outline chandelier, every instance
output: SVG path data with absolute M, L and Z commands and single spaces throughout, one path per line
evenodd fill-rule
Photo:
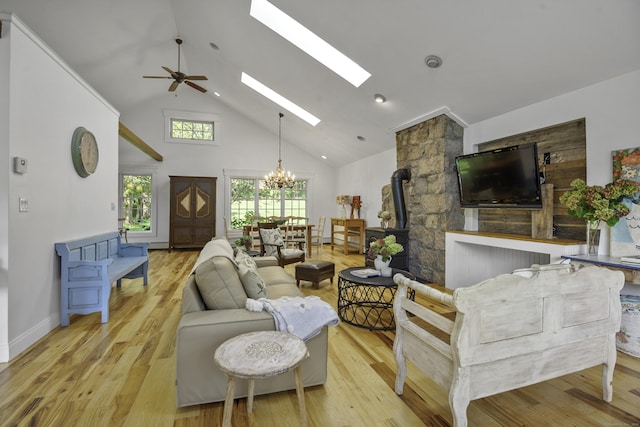
M 289 171 L 285 171 L 282 166 L 281 153 L 281 121 L 283 114 L 279 112 L 279 156 L 276 169 L 269 174 L 265 176 L 265 184 L 267 188 L 272 189 L 280 189 L 284 187 L 290 188 L 293 187 L 295 180 L 295 175 L 292 175 Z

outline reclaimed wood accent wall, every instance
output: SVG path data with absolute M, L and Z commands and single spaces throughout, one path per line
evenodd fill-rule
M 579 177 L 586 181 L 586 145 L 585 118 L 580 119 L 503 138 L 478 144 L 478 151 L 485 151 L 533 142 L 537 143 L 538 157 L 541 172 L 545 173 L 545 182 L 554 185 L 553 202 L 554 233 L 556 237 L 579 240 L 585 240 L 586 227 L 584 221 L 569 215 L 566 208 L 559 202 L 559 196 L 569 189 L 570 182 Z M 531 230 L 531 210 L 523 209 L 485 208 L 478 211 L 478 231 L 512 234 L 530 236 Z

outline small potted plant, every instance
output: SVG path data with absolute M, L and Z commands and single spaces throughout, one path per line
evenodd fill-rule
M 395 235 L 388 235 L 381 239 L 377 239 L 371 243 L 368 252 L 368 256 L 374 258 L 374 265 L 377 270 L 381 270 L 382 267 L 388 267 L 393 255 L 403 251 L 404 249 L 402 245 L 396 242 L 396 238 Z
M 245 250 L 248 251 L 251 249 L 252 244 L 252 240 L 251 236 L 245 235 L 244 235 L 234 241 L 237 247 L 241 247 L 244 246 Z

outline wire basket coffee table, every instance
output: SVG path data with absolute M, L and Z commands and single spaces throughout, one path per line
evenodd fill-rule
M 393 310 L 393 302 L 397 287 L 393 280 L 393 275 L 400 273 L 413 280 L 415 276 L 406 270 L 394 269 L 391 277 L 382 277 L 382 276 L 363 278 L 353 275 L 350 271 L 363 269 L 367 267 L 353 267 L 338 272 L 338 297 L 337 310 L 339 318 L 346 323 L 371 330 L 395 330 L 395 324 Z M 415 294 L 414 290 L 408 289 L 408 298 L 413 299 Z

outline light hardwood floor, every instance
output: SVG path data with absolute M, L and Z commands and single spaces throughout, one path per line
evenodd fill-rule
M 217 426 L 221 424 L 223 403 L 216 403 L 177 409 L 175 405 L 175 331 L 180 315 L 181 288 L 198 251 L 151 251 L 149 286 L 143 288 L 141 279 L 123 282 L 122 289 L 112 288 L 110 322 L 100 324 L 100 315 L 73 316 L 69 327 L 57 328 L 10 363 L 0 373 L 0 426 Z M 410 365 L 403 397 L 394 394 L 395 364 L 392 352 L 394 332 L 373 332 L 342 323 L 329 329 L 328 379 L 326 385 L 305 388 L 309 426 L 448 426 L 452 424 L 446 393 Z M 614 400 L 610 405 L 601 400 L 600 368 L 594 368 L 524 388 L 473 401 L 468 410 L 469 426 L 605 426 L 640 425 L 640 360 L 619 352 L 614 378 Z M 246 399 L 235 400 L 233 416 L 233 426 L 278 427 L 300 425 L 295 391 L 255 397 L 253 414 L 246 414 Z M 318 258 L 336 262 L 336 270 L 362 264 L 362 255 L 345 255 L 326 246 Z M 303 281 L 304 294 L 319 296 L 335 306 L 337 298 L 337 276 L 332 286 L 325 280 L 318 291 Z M 286 269 L 293 274 L 294 266 L 289 264 Z

